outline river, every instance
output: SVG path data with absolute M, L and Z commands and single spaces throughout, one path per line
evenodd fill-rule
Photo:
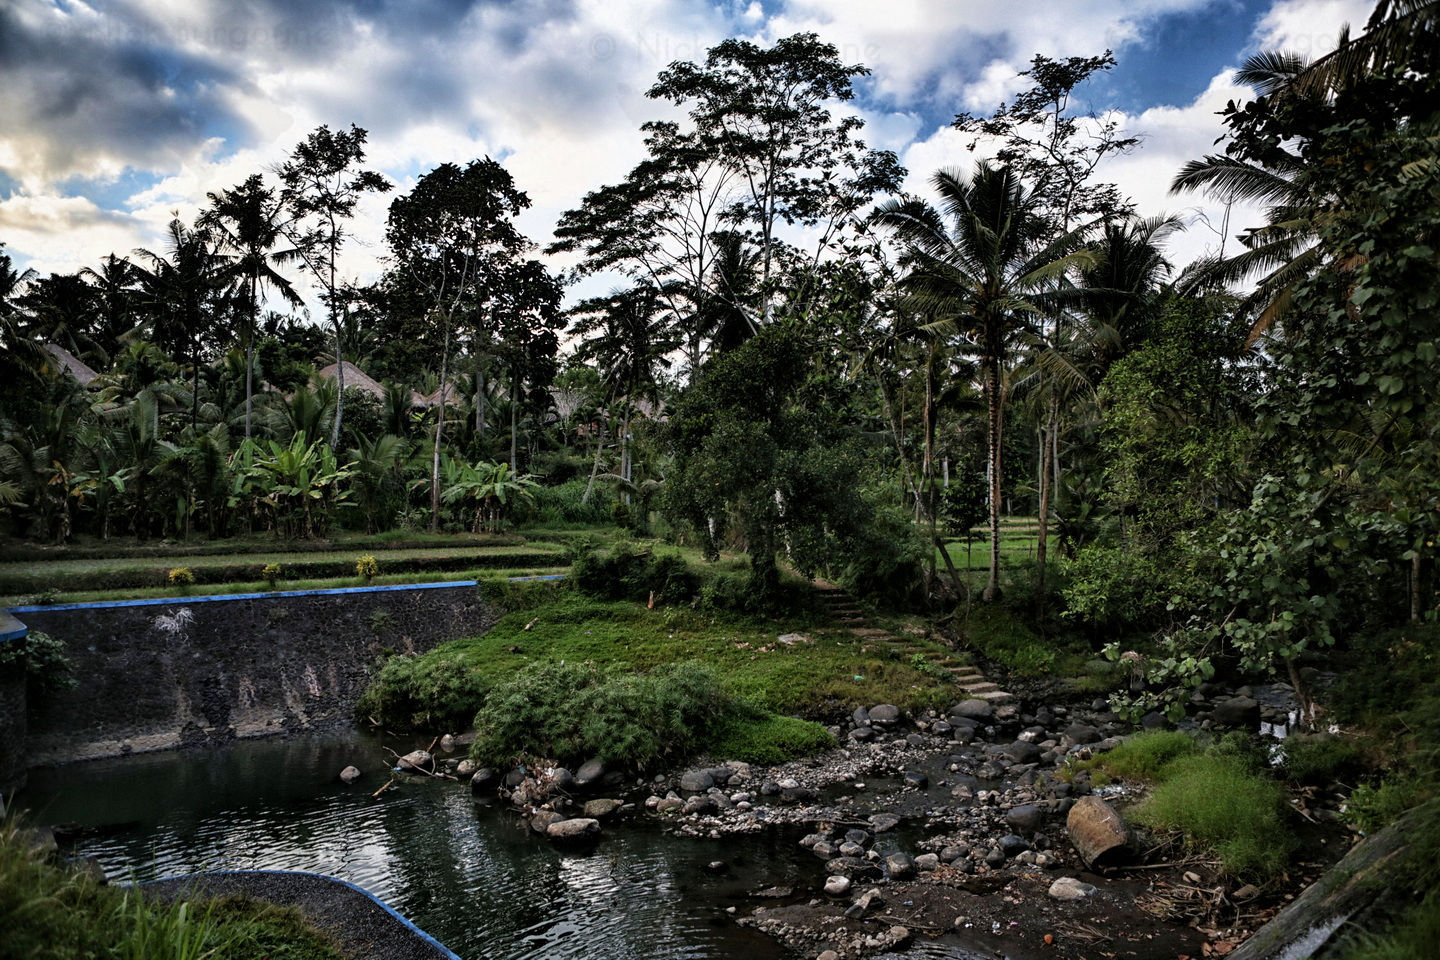
M 813 886 L 823 879 L 820 862 L 796 856 L 796 836 L 784 831 L 713 841 L 671 838 L 646 821 L 610 825 L 598 846 L 587 852 L 565 851 L 530 833 L 512 811 L 474 799 L 462 784 L 409 776 L 377 799 L 370 795 L 390 777 L 387 744 L 357 731 L 303 733 L 284 740 L 239 742 L 219 749 L 141 755 L 31 771 L 29 786 L 16 798 L 34 823 L 60 825 L 67 853 L 97 857 L 111 878 L 145 880 L 218 869 L 306 870 L 349 880 L 380 897 L 467 960 L 523 960 L 527 958 L 777 958 L 782 955 L 773 940 L 729 922 L 724 907 L 754 902 L 746 894 L 775 885 Z M 353 787 L 342 784 L 336 774 L 349 763 L 365 773 Z M 722 873 L 707 869 L 717 859 L 728 865 Z

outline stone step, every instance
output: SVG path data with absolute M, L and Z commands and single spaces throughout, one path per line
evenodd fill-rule
M 997 684 L 987 681 L 977 682 L 963 683 L 960 688 L 969 695 L 977 697 L 982 694 L 998 692 L 1000 689 Z
M 887 631 L 883 629 L 870 627 L 861 627 L 857 628 L 853 628 L 849 631 L 854 635 L 867 638 L 890 638 L 891 634 Z
M 1009 701 L 1012 697 L 1011 693 L 1001 690 L 973 694 L 970 696 L 974 699 L 984 700 L 993 703 L 999 703 Z

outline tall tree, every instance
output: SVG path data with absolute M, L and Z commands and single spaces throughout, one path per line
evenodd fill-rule
M 301 141 L 278 171 L 283 187 L 281 198 L 293 215 L 285 229 L 306 267 L 323 289 L 329 322 L 334 333 L 339 396 L 330 445 L 338 449 L 344 406 L 344 355 L 342 343 L 350 298 L 342 295 L 337 269 L 339 253 L 347 236 L 344 227 L 364 194 L 389 192 L 393 185 L 379 173 L 358 168 L 364 159 L 367 131 L 352 124 L 349 131 L 333 131 L 323 124 Z
M 212 239 L 206 231 L 188 229 L 180 219 L 173 218 L 167 228 L 167 246 L 164 254 L 138 248 L 133 254 L 148 262 L 148 266 L 133 264 L 131 270 L 139 285 L 138 301 L 148 318 L 152 340 L 173 355 L 189 357 L 192 377 L 191 424 L 193 429 L 198 419 L 200 365 L 199 356 L 201 339 L 216 322 L 217 299 L 226 283 L 227 265 L 221 261 Z
M 999 536 L 1002 499 L 1003 374 L 1014 338 L 1021 330 L 1034 330 L 1039 319 L 1076 298 L 1057 282 L 1065 273 L 1092 263 L 1094 258 L 1083 249 L 1080 231 L 1072 231 L 1052 241 L 1036 200 L 1011 169 L 980 162 L 969 181 L 957 170 L 939 170 L 931 181 L 943 204 L 943 212 L 916 198 L 883 203 L 875 213 L 876 222 L 890 229 L 904 246 L 908 273 L 901 279 L 902 307 L 925 315 L 939 329 L 958 336 L 978 355 L 987 415 L 990 565 L 984 599 L 999 597 Z
M 1084 113 L 1076 108 L 1077 89 L 1097 74 L 1110 70 L 1117 63 L 1109 50 L 1097 57 L 1071 57 L 1059 60 L 1036 54 L 1029 70 L 1021 72 L 1032 84 L 986 118 L 958 113 L 952 126 L 975 137 L 970 146 L 972 152 L 982 141 L 999 142 L 998 161 L 1013 170 L 1029 190 L 1038 214 L 1048 221 L 1054 235 L 1066 235 L 1082 220 L 1112 218 L 1129 206 L 1113 183 L 1092 183 L 1096 169 L 1107 157 L 1131 150 L 1140 140 L 1122 135 L 1117 120 Z M 1035 557 L 1042 584 L 1046 568 L 1050 511 L 1053 490 L 1059 485 L 1059 448 L 1062 390 L 1052 389 L 1049 396 L 1041 439 L 1039 481 L 1039 532 Z M 1066 338 L 1064 313 L 1058 310 L 1040 333 L 1054 351 Z
M 293 306 L 302 306 L 303 301 L 289 280 L 275 269 L 293 262 L 300 255 L 297 248 L 283 246 L 285 208 L 272 189 L 265 187 L 262 176 L 254 173 L 240 185 L 217 194 L 207 194 L 210 204 L 197 220 L 198 227 L 213 233 L 229 260 L 228 271 L 241 285 L 246 312 L 242 338 L 246 359 L 245 438 L 250 440 L 252 431 L 253 381 L 256 328 L 261 299 L 268 286 Z
M 717 298 L 756 328 L 780 301 L 779 276 L 788 272 L 790 287 L 802 286 L 859 226 L 874 195 L 898 191 L 904 172 L 892 152 L 871 150 L 856 136 L 864 122 L 853 115 L 836 118 L 833 109 L 854 97 L 853 80 L 869 73 L 863 65 L 842 63 L 836 48 L 807 33 L 781 39 L 769 48 L 733 38 L 709 50 L 703 63 L 677 61 L 662 71 L 648 95 L 686 108 L 688 121 L 645 124 L 647 157 L 621 184 L 600 188 L 562 217 L 552 250 L 583 252 L 582 273 L 616 269 L 653 286 L 685 334 L 692 378 L 699 369 L 705 336 L 696 312 L 713 311 Z M 759 280 L 742 291 L 728 287 L 714 268 L 725 253 L 721 247 L 741 240 L 752 248 Z M 801 253 L 786 244 L 786 228 L 804 228 L 813 247 Z
M 446 407 L 450 391 L 450 354 L 457 321 L 467 319 L 480 324 L 485 306 L 513 262 L 530 246 L 511 220 L 531 204 L 527 195 L 516 187 L 510 174 L 497 162 L 487 157 L 462 167 L 447 162 L 421 177 L 410 193 L 393 200 L 387 221 L 387 242 L 391 251 L 391 283 L 415 290 L 426 314 L 441 333 L 439 410 L 433 440 L 431 484 L 432 529 L 438 529 L 440 510 L 440 459 Z

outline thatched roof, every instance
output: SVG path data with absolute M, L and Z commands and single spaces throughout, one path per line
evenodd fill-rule
M 72 377 L 83 386 L 90 387 L 91 383 L 97 379 L 98 375 L 95 371 L 61 346 L 48 343 L 44 346 L 58 361 L 63 371 Z
M 344 384 L 346 389 L 354 388 L 362 390 L 382 400 L 386 397 L 386 389 L 379 383 L 348 361 L 344 361 Z M 337 375 L 337 364 L 332 363 L 323 368 L 318 372 L 318 376 L 323 379 L 335 379 Z

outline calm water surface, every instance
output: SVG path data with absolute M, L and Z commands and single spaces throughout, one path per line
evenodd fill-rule
M 772 885 L 796 885 L 801 895 L 823 880 L 821 863 L 796 856 L 795 836 L 787 832 L 710 842 L 669 838 L 650 823 L 615 824 L 590 853 L 565 852 L 530 833 L 510 811 L 475 801 L 462 785 L 411 776 L 376 800 L 370 794 L 389 778 L 389 755 L 380 741 L 348 731 L 302 735 L 286 740 L 239 743 L 213 751 L 152 754 L 34 771 L 19 803 L 31 809 L 32 822 L 71 825 L 73 853 L 98 857 L 112 877 L 144 880 L 214 869 L 276 869 L 309 871 L 347 879 L 382 898 L 467 960 L 519 960 L 523 958 L 777 958 L 781 954 L 772 940 L 724 921 L 724 907 L 752 903 L 746 893 Z M 346 788 L 336 775 L 348 763 L 365 771 L 359 783 Z M 727 860 L 731 870 L 717 876 L 704 869 L 712 860 Z

